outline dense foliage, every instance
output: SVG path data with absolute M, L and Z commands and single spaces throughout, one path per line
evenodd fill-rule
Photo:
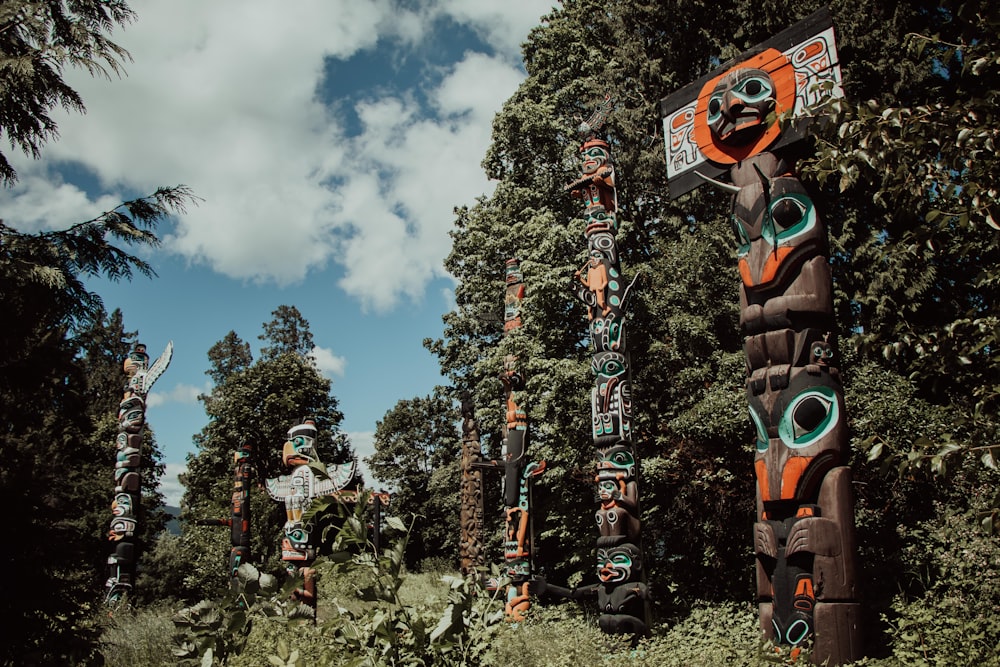
M 400 517 L 413 517 L 413 537 L 406 546 L 406 565 L 416 570 L 424 559 L 437 558 L 449 565 L 450 569 L 457 569 L 459 460 L 460 440 L 456 425 L 458 414 L 453 402 L 443 396 L 426 396 L 401 401 L 377 423 L 374 437 L 375 453 L 366 460 L 374 476 L 392 488 L 392 513 Z
M 250 494 L 253 561 L 272 571 L 279 572 L 278 550 L 285 514 L 283 505 L 272 500 L 258 487 L 265 479 L 288 473 L 281 463 L 281 451 L 289 428 L 307 418 L 314 420 L 319 431 L 316 443 L 319 460 L 328 465 L 345 462 L 353 458 L 353 450 L 338 426 L 343 418 L 329 380 L 320 374 L 309 354 L 314 347 L 309 325 L 294 306 L 281 306 L 272 313 L 273 319 L 263 325 L 263 356 L 254 362 L 248 345 L 233 331 L 208 350 L 211 367 L 206 373 L 216 382 L 209 394 L 200 396 L 210 421 L 194 439 L 198 452 L 188 455 L 188 468 L 184 476 L 183 519 L 229 518 L 233 485 L 233 454 L 244 444 L 250 445 L 254 491 Z M 192 601 L 219 595 L 228 584 L 229 532 L 228 528 L 200 527 L 187 523 L 178 544 L 164 543 L 163 578 L 178 584 L 162 592 Z
M 751 600 L 753 495 L 751 438 L 743 393 L 743 356 L 737 322 L 735 251 L 729 232 L 726 196 L 703 188 L 675 201 L 668 199 L 657 100 L 827 3 L 735 1 L 724 7 L 695 0 L 660 2 L 574 0 L 554 11 L 523 46 L 528 77 L 495 118 L 493 141 L 482 165 L 498 183 L 493 195 L 458 213 L 447 268 L 460 281 L 442 340 L 427 342 L 456 388 L 474 391 L 483 432 L 497 432 L 502 414 L 495 378 L 505 354 L 516 352 L 526 366 L 533 458 L 546 458 L 551 470 L 536 481 L 537 561 L 552 580 L 592 581 L 592 499 L 588 396 L 591 380 L 584 313 L 568 288 L 585 250 L 581 209 L 561 188 L 578 174 L 574 128 L 607 93 L 616 103 L 605 130 L 617 163 L 621 260 L 627 280 L 640 273 L 629 321 L 639 453 L 642 460 L 643 538 L 659 619 L 676 618 L 699 600 Z M 994 455 L 997 443 L 998 313 L 997 161 L 993 157 L 1000 78 L 997 56 L 997 8 L 987 1 L 832 2 L 847 97 L 815 112 L 833 118 L 804 149 L 803 176 L 829 228 L 842 361 L 849 397 L 861 550 L 872 653 L 886 650 L 886 633 L 903 600 L 925 594 L 912 572 L 928 570 L 926 554 L 900 548 L 933 526 L 991 516 L 990 503 L 974 509 L 973 502 L 996 478 Z M 520 340 L 502 340 L 497 314 L 502 302 L 504 260 L 520 257 L 527 289 Z

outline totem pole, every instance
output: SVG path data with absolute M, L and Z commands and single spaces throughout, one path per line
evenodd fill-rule
M 228 570 L 232 589 L 237 589 L 239 585 L 237 573 L 241 564 L 249 562 L 251 541 L 249 492 L 251 479 L 250 446 L 244 442 L 234 455 L 234 485 L 231 501 L 231 516 L 227 519 L 195 519 L 194 524 L 202 525 L 228 526 L 231 530 L 231 547 Z
M 813 202 L 795 173 L 791 145 L 804 136 L 808 126 L 794 118 L 825 95 L 841 95 L 839 66 L 830 14 L 823 9 L 705 77 L 661 101 L 665 132 L 670 195 L 675 198 L 707 181 L 732 193 L 731 219 L 738 247 L 741 325 L 745 338 L 748 410 L 757 435 L 755 459 L 757 506 L 754 539 L 760 624 L 765 636 L 797 653 L 811 638 L 814 662 L 835 665 L 857 660 L 861 648 L 855 567 L 854 515 L 843 390 L 835 358 L 836 343 L 826 231 Z M 728 171 L 731 184 L 713 180 Z M 791 115 L 787 126 L 778 120 Z
M 596 476 L 598 507 L 595 517 L 599 533 L 597 541 L 597 572 L 600 583 L 594 587 L 578 589 L 574 596 L 596 593 L 601 614 L 598 624 L 608 634 L 630 634 L 636 637 L 648 634 L 647 606 L 648 594 L 642 569 L 639 510 L 638 464 L 633 445 L 631 381 L 625 322 L 627 298 L 632 285 L 625 283 L 621 270 L 616 235 L 618 229 L 615 172 L 609 145 L 597 135 L 613 105 L 609 95 L 589 120 L 581 124 L 579 132 L 583 141 L 580 150 L 582 176 L 564 188 L 574 197 L 583 200 L 586 223 L 587 261 L 575 274 L 576 296 L 587 306 L 592 350 L 591 368 L 596 378 L 591 394 L 592 416 L 592 438 L 597 460 Z
M 508 621 L 518 622 L 523 620 L 530 606 L 530 596 L 535 580 L 532 561 L 533 527 L 531 508 L 531 478 L 542 474 L 547 466 L 545 461 L 530 461 L 527 455 L 528 435 L 526 410 L 523 404 L 525 378 L 516 355 L 506 355 L 499 378 L 504 387 L 505 407 L 505 421 L 502 431 L 502 462 L 497 462 L 504 469 L 504 554 L 506 562 L 506 574 L 512 579 L 507 589 L 505 612 Z M 504 336 L 512 336 L 521 326 L 521 305 L 525 291 L 519 259 L 508 259 L 505 266 Z
M 289 474 L 265 480 L 268 493 L 274 500 L 285 503 L 286 519 L 281 549 L 281 557 L 289 574 L 293 575 L 297 572 L 303 576 L 304 585 L 293 593 L 293 599 L 305 603 L 315 612 L 316 601 L 315 570 L 310 566 L 316 557 L 317 541 L 311 531 L 313 526 L 301 519 L 316 497 L 336 495 L 355 477 L 356 461 L 352 459 L 349 464 L 336 465 L 327 470 L 328 477 L 321 479 L 311 466 L 320 464 L 315 448 L 317 427 L 311 419 L 289 429 L 282 451 L 282 463 L 293 470 Z M 352 503 L 357 495 L 351 494 Z
M 462 399 L 462 437 L 460 505 L 460 569 L 463 575 L 473 575 L 483 567 L 482 539 L 484 511 L 483 505 L 482 472 L 480 468 L 482 461 L 479 430 L 470 396 L 464 395 Z
M 119 427 L 116 443 L 117 452 L 114 473 L 115 488 L 111 507 L 113 517 L 107 539 L 115 543 L 114 552 L 108 557 L 108 572 L 106 604 L 118 605 L 133 588 L 136 572 L 137 526 L 141 505 L 141 453 L 143 434 L 145 427 L 145 400 L 149 390 L 166 369 L 172 357 L 173 345 L 169 342 L 164 351 L 150 367 L 145 345 L 137 343 L 122 366 L 127 380 L 117 416 Z

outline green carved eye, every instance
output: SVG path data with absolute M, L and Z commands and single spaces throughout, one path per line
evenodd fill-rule
M 754 104 L 763 100 L 773 97 L 774 91 L 771 82 L 764 78 L 759 76 L 752 76 L 741 82 L 732 90 L 733 94 L 745 103 L 750 104 Z
M 809 446 L 830 432 L 839 423 L 839 410 L 837 396 L 832 388 L 821 386 L 816 386 L 803 391 L 794 398 L 784 412 L 779 424 L 779 434 L 784 443 L 789 447 L 796 449 Z
M 724 96 L 722 92 L 717 92 L 712 94 L 708 102 L 706 122 L 711 124 L 719 120 L 722 114 L 723 100 Z
M 769 439 L 766 428 L 754 409 L 750 407 L 749 412 L 756 431 L 756 449 L 761 452 L 766 451 L 769 445 Z
M 611 562 L 618 568 L 627 570 L 631 568 L 632 564 L 632 559 L 627 553 L 621 552 L 618 552 L 611 554 Z
M 776 241 L 786 243 L 814 229 L 817 223 L 817 217 L 814 205 L 809 197 L 800 193 L 789 193 L 776 198 L 771 204 L 769 213 L 775 228 Z

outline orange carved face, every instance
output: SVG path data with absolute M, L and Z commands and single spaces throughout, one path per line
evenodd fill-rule
M 780 114 L 794 108 L 796 87 L 794 70 L 786 57 L 774 48 L 767 50 L 737 65 L 707 82 L 700 92 L 695 111 L 694 137 L 699 149 L 709 160 L 722 165 L 732 164 L 763 151 L 777 139 L 782 129 L 768 117 L 772 114 Z

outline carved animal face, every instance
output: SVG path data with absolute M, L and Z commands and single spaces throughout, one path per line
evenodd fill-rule
M 809 499 L 828 470 L 843 461 L 842 448 L 846 438 L 845 411 L 841 388 L 828 374 L 812 375 L 804 369 L 795 368 L 786 389 L 750 397 L 750 414 L 756 430 L 756 446 L 755 465 L 759 496 L 764 502 L 791 499 L 804 501 Z
M 738 248 L 739 273 L 746 288 L 761 288 L 790 281 L 805 260 L 821 252 L 824 247 L 826 233 L 811 199 L 796 177 L 759 173 L 734 196 L 731 219 Z
M 747 68 L 731 71 L 718 83 L 709 98 L 706 119 L 714 137 L 722 143 L 730 145 L 742 145 L 757 140 L 768 127 L 767 118 L 775 109 L 776 101 L 776 88 L 770 76 L 762 70 Z

